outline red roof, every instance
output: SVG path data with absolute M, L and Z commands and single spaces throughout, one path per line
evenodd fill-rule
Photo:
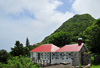
M 44 44 L 46 45 L 41 45 L 34 49 L 29 52 L 56 52 L 56 50 L 60 49 L 60 48 L 52 44 Z
M 80 46 L 77 44 L 66 45 L 56 51 L 57 52 L 67 52 L 70 51 L 68 52 L 75 51 L 80 51 L 81 47 L 82 49 L 83 44 L 83 42 Z

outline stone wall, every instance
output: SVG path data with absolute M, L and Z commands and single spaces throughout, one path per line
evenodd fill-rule
M 79 59 L 79 52 L 74 52 L 73 55 L 72 65 L 74 66 L 78 66 L 80 64 Z
M 82 58 L 82 65 L 86 65 L 91 64 L 91 55 L 88 53 L 83 53 Z
M 82 56 L 83 58 L 83 53 L 88 51 L 86 47 L 84 46 L 86 45 L 84 45 L 79 52 L 79 64 L 82 64 L 83 63 L 83 59 Z

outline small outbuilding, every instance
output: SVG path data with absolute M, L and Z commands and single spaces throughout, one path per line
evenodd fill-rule
M 59 49 L 61 49 L 53 44 L 43 44 L 45 45 L 41 45 L 34 49 L 30 51 L 30 55 L 33 60 L 31 61 L 34 61 L 42 63 L 47 63 L 51 64 L 55 61 L 51 59 L 53 58 L 52 55 L 53 54 Z
M 87 64 L 90 63 L 90 55 L 89 54 L 85 56 L 84 54 L 85 53 L 83 52 L 88 53 L 88 50 L 84 43 L 82 43 L 82 38 L 78 38 L 78 44 L 74 44 L 66 45 L 61 48 L 58 47 L 52 44 L 49 44 L 41 45 L 34 49 L 30 51 L 30 55 L 33 60 L 32 61 L 40 62 L 41 63 L 45 63 L 54 64 L 58 63 L 58 64 L 62 62 L 69 62 L 73 65 L 75 66 L 76 65 L 83 64 Z M 87 61 L 88 61 L 88 63 L 84 61 L 86 60 Z M 85 59 L 85 60 L 82 60 L 84 59 Z

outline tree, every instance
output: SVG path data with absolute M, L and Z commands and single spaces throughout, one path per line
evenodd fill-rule
M 35 46 L 31 46 L 31 45 L 27 47 L 24 47 L 25 56 L 28 55 L 26 56 L 30 56 L 30 50 L 34 49 L 34 47 L 35 49 L 37 45 Z
M 98 53 L 99 55 L 100 51 L 99 52 L 100 48 L 100 19 L 97 19 L 96 21 L 83 32 L 82 36 L 84 36 L 86 45 L 88 46 L 89 50 L 93 52 L 94 53 Z
M 5 63 L 7 63 L 7 60 L 9 56 L 9 52 L 8 54 L 7 51 L 3 49 L 1 50 L 0 51 L 0 62 Z
M 26 47 L 30 46 L 29 45 L 29 41 L 27 36 L 26 43 Z
M 71 35 L 70 34 L 66 32 L 61 31 L 59 32 L 58 32 L 54 34 L 52 34 L 49 38 L 49 42 L 48 40 L 47 44 L 48 42 L 56 45 L 60 47 L 66 45 L 66 44 L 70 44 L 71 42 Z
M 92 24 L 95 20 L 92 16 L 88 14 L 85 14 L 79 15 L 78 14 L 74 16 L 73 17 L 66 21 L 57 29 L 50 35 L 46 37 L 45 38 L 42 42 L 42 43 L 46 43 L 49 39 L 53 33 L 54 34 L 57 33 L 61 31 L 70 33 L 72 36 L 72 42 L 77 43 L 77 36 L 84 31 L 87 27 L 92 25 Z
M 10 51 L 11 55 L 15 56 L 24 55 L 25 55 L 23 44 L 18 41 L 16 41 L 14 48 L 11 48 L 11 53 Z
M 35 46 L 33 46 L 23 47 L 23 44 L 18 41 L 16 41 L 14 48 L 11 48 L 11 50 L 10 54 L 13 56 L 17 56 L 21 55 L 26 56 L 30 56 L 30 52 L 29 51 L 37 47 Z

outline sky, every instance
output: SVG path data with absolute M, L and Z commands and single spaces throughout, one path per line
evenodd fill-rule
M 19 40 L 23 45 L 24 46 L 26 46 L 26 40 L 27 36 L 31 45 L 41 42 L 44 38 L 52 33 L 64 23 L 62 22 L 64 22 L 75 15 L 76 14 L 82 14 L 87 13 L 92 15 L 95 19 L 100 18 L 100 0 L 0 0 L 0 50 L 3 49 L 7 50 L 9 52 L 11 51 L 11 47 L 12 49 L 15 45 L 15 42 Z

